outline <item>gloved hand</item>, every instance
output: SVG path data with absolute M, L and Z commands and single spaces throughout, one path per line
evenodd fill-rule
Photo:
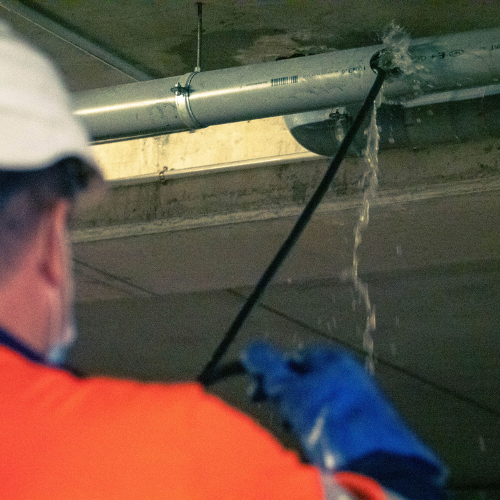
M 379 457 L 381 451 L 383 457 L 405 457 L 423 467 L 436 483 L 444 479 L 445 469 L 437 458 L 410 430 L 382 394 L 371 377 L 352 357 L 342 350 L 315 347 L 299 350 L 287 356 L 266 342 L 255 342 L 242 353 L 241 362 L 256 381 L 257 393 L 277 404 L 283 417 L 291 426 L 300 439 L 305 453 L 310 462 L 327 471 L 352 470 L 349 465 L 363 463 L 365 457 Z M 368 460 L 373 466 L 373 459 Z

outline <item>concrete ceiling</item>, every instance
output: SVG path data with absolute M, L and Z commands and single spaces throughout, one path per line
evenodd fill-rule
M 418 1 L 382 0 L 330 1 L 304 0 L 300 2 L 276 1 L 205 0 L 203 10 L 202 70 L 211 70 L 376 44 L 392 20 L 404 26 L 412 37 L 430 36 L 499 26 L 500 5 L 493 1 Z M 105 65 L 42 28 L 43 22 L 37 25 L 18 14 L 18 4 L 26 6 L 117 55 L 156 77 L 176 76 L 192 71 L 196 65 L 197 25 L 197 9 L 193 1 L 174 2 L 123 0 L 104 2 L 98 0 L 72 1 L 57 0 L 11 1 L 3 0 L 0 4 L 0 14 L 57 60 L 64 72 L 71 90 L 81 90 L 124 83 L 132 80 Z
M 500 498 L 500 338 L 498 334 L 500 293 L 500 139 L 490 138 L 483 141 L 384 152 L 380 155 L 381 185 L 360 250 L 360 272 L 376 307 L 377 329 L 374 334 L 377 377 L 415 429 L 447 460 L 452 472 L 451 484 L 458 498 Z M 126 163 L 127 176 L 142 175 L 151 167 L 155 181 L 111 184 L 108 199 L 76 220 L 74 233 L 80 338 L 71 355 L 71 363 L 82 371 L 157 380 L 191 379 L 197 375 L 316 186 L 328 162 L 322 157 L 303 156 L 301 161 L 286 161 L 287 149 L 278 150 L 279 161 L 254 168 L 247 158 L 245 170 L 226 169 L 159 181 L 156 176 L 163 168 L 165 156 L 152 156 L 144 143 L 116 144 L 112 154 L 115 163 Z M 209 70 L 375 44 L 392 19 L 416 37 L 500 26 L 500 3 L 487 1 L 403 2 L 399 0 L 369 1 L 238 2 L 204 1 L 202 70 Z M 58 62 L 72 91 L 129 83 L 135 79 L 64 40 L 65 29 L 77 34 L 153 77 L 176 76 L 195 69 L 197 17 L 194 2 L 55 0 L 26 2 L 0 1 L 0 15 Z M 289 347 L 312 341 L 341 343 L 363 357 L 364 310 L 343 272 L 352 265 L 353 229 L 359 214 L 360 194 L 356 187 L 364 169 L 361 159 L 346 160 L 324 202 L 226 358 L 233 359 L 248 340 L 263 336 Z M 243 378 L 220 383 L 213 391 L 251 414 L 291 443 L 270 410 L 247 403 Z M 232 135 L 215 127 L 209 143 L 238 152 L 239 144 L 249 140 L 246 131 Z M 167 138 L 157 140 L 162 155 L 174 150 L 184 157 L 205 137 L 202 133 L 187 133 L 184 150 Z

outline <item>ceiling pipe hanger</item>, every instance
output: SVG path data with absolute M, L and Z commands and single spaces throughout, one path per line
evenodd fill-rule
M 197 40 L 197 62 L 196 66 L 194 70 L 196 73 L 201 72 L 201 65 L 202 43 L 202 10 L 203 2 L 196 2 L 197 8 L 198 21 Z

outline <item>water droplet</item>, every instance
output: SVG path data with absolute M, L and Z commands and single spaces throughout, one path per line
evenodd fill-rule
M 366 362 L 365 364 L 365 368 L 368 373 L 373 376 L 375 373 L 375 364 L 374 360 L 372 356 L 367 356 Z
M 331 452 L 327 451 L 324 454 L 324 462 L 325 466 L 328 470 L 332 470 L 335 468 L 336 462 L 334 455 Z
M 373 309 L 369 314 L 367 320 L 367 329 L 369 329 L 373 332 L 376 328 L 376 319 L 375 310 Z
M 351 268 L 347 269 L 345 269 L 341 272 L 340 277 L 341 281 L 347 281 L 351 279 L 353 275 L 353 269 Z
M 398 315 L 396 315 L 395 318 L 395 324 L 398 328 L 400 325 L 400 319 Z
M 402 256 L 402 249 L 401 245 L 397 245 L 396 248 L 396 252 L 397 256 Z
M 478 440 L 479 442 L 479 448 L 482 453 L 486 452 L 486 450 L 485 441 L 483 436 L 479 436 Z
M 391 343 L 390 346 L 391 353 L 394 357 L 397 353 L 397 348 L 395 343 Z
M 370 336 L 365 335 L 363 339 L 363 348 L 368 351 L 370 351 L 372 350 L 374 346 L 374 342 L 372 337 Z

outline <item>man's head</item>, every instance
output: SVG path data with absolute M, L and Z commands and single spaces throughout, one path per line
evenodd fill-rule
M 46 357 L 58 345 L 69 340 L 67 333 L 72 321 L 73 286 L 71 268 L 71 257 L 68 239 L 67 220 L 80 193 L 102 182 L 102 177 L 94 163 L 87 144 L 87 135 L 71 113 L 68 96 L 55 69 L 47 59 L 13 34 L 8 27 L 0 24 L 0 160 L 0 324 L 20 340 Z

